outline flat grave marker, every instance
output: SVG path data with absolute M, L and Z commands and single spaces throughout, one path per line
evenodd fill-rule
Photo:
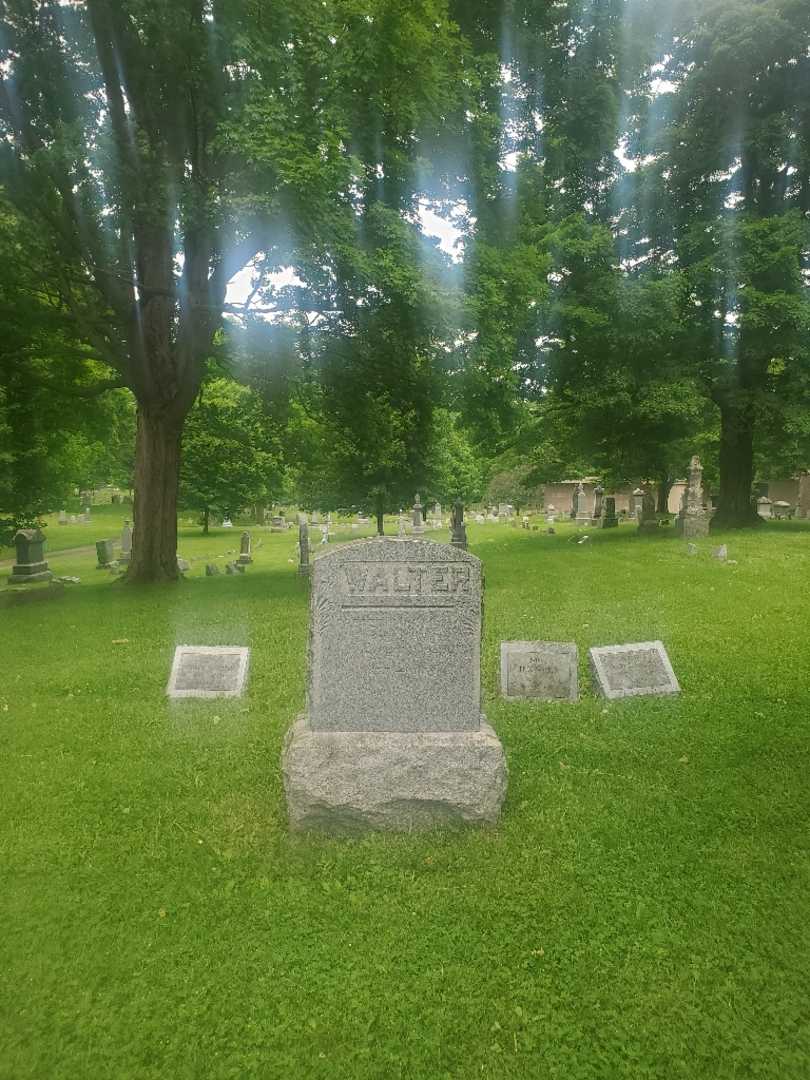
M 577 676 L 578 652 L 576 643 L 535 641 L 502 641 L 501 646 L 501 693 L 504 699 L 514 701 L 526 699 L 576 701 L 578 696 L 578 680 Z
M 596 691 L 605 698 L 614 699 L 645 695 L 666 695 L 680 693 L 680 687 L 663 643 L 659 640 L 653 641 L 590 648 L 589 657 Z
M 237 697 L 242 696 L 246 683 L 250 650 L 246 647 L 218 646 L 177 646 L 166 692 L 170 698 L 200 698 Z

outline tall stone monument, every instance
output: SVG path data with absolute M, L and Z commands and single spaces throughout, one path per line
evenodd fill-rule
M 415 536 L 421 536 L 425 531 L 423 513 L 423 509 L 421 503 L 419 494 L 417 492 L 413 509 L 412 524 L 412 531 Z
M 462 501 L 456 501 L 453 505 L 451 520 L 450 541 L 451 545 L 466 551 L 468 545 L 466 527 L 464 520 L 464 507 Z
M 615 496 L 606 496 L 604 503 L 604 513 L 601 520 L 601 527 L 604 529 L 618 527 L 618 520 L 615 507 Z
M 587 497 L 585 493 L 583 483 L 579 482 L 573 497 L 573 516 L 577 524 L 588 525 L 591 523 L 591 516 L 587 509 Z
M 645 494 L 644 489 L 638 488 L 632 492 L 630 503 L 630 507 L 628 516 L 635 517 L 640 523 L 643 513 L 643 502 Z
M 810 518 L 810 472 L 804 472 L 799 476 L 797 512 L 797 518 L 804 519 Z
M 638 526 L 638 530 L 643 533 L 658 531 L 659 525 L 656 513 L 656 506 L 654 496 L 649 492 L 643 492 L 641 511 L 641 518 Z
M 601 518 L 603 510 L 603 499 L 605 491 L 604 487 L 599 483 L 594 489 L 593 523 L 598 524 Z
M 707 536 L 709 531 L 709 517 L 703 504 L 702 467 L 699 457 L 695 454 L 690 461 L 689 476 L 685 494 L 685 503 L 683 509 L 683 515 L 682 534 L 685 539 L 690 540 Z
M 45 534 L 38 528 L 18 530 L 14 537 L 16 560 L 8 580 L 9 585 L 28 584 L 43 581 L 49 581 L 53 576 L 44 557 Z
M 245 531 L 241 534 L 240 541 L 240 553 L 237 561 L 241 565 L 248 565 L 252 563 L 251 546 L 251 536 L 249 532 Z
M 119 558 L 119 563 L 129 563 L 131 560 L 132 546 L 132 529 L 128 520 L 125 520 L 122 529 Z
M 345 834 L 374 829 L 404 831 L 448 824 L 483 824 L 497 821 L 506 790 L 507 772 L 502 746 L 480 710 L 480 663 L 482 580 L 480 560 L 454 546 L 417 540 L 379 537 L 347 544 L 319 558 L 312 567 L 307 712 L 289 729 L 281 758 L 291 827 Z
M 311 569 L 309 559 L 309 532 L 308 523 L 305 515 L 299 515 L 299 526 L 298 549 L 299 554 L 298 575 L 304 577 L 309 577 Z

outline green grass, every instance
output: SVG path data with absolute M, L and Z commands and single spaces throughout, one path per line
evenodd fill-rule
M 279 769 L 282 736 L 305 702 L 306 588 L 294 575 L 294 534 L 262 534 L 255 564 L 244 577 L 201 578 L 204 559 L 238 547 L 238 533 L 183 531 L 180 552 L 196 559 L 189 579 L 175 588 L 127 588 L 99 570 L 90 556 L 50 560 L 57 573 L 78 573 L 83 582 L 54 601 L 0 611 L 0 868 L 0 1076 L 5 1080 L 190 1080 L 198 1078 L 561 1078 L 763 1078 L 804 1080 L 810 1073 L 809 599 L 810 526 L 779 522 L 750 535 L 728 535 L 732 566 L 709 558 L 710 540 L 692 558 L 674 536 L 639 537 L 630 526 L 572 545 L 566 525 L 554 537 L 496 526 L 469 527 L 472 550 L 485 561 L 484 705 L 507 750 L 511 782 L 502 822 L 496 829 L 336 842 L 288 835 Z M 575 640 L 581 649 L 583 693 L 579 704 L 503 704 L 497 686 L 499 641 L 513 639 Z M 589 645 L 663 638 L 684 691 L 680 697 L 606 702 L 591 696 L 585 654 Z M 181 644 L 249 644 L 253 651 L 248 697 L 237 701 L 169 703 L 163 695 L 173 649 Z

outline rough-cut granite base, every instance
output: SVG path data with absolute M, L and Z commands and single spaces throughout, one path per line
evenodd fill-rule
M 282 769 L 291 828 L 339 835 L 356 834 L 371 830 L 392 831 L 422 830 L 444 825 L 478 825 L 496 823 L 507 789 L 507 770 L 503 749 L 495 732 L 483 719 L 479 731 L 447 732 L 375 732 L 311 730 L 303 716 L 288 730 L 282 754 Z

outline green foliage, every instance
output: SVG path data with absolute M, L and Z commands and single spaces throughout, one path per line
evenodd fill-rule
M 180 503 L 182 507 L 200 512 L 206 531 L 211 513 L 232 517 L 242 508 L 257 502 L 270 502 L 281 493 L 282 478 L 275 432 L 266 414 L 261 397 L 248 387 L 223 378 L 214 378 L 204 384 L 199 398 L 186 421 L 182 449 Z

